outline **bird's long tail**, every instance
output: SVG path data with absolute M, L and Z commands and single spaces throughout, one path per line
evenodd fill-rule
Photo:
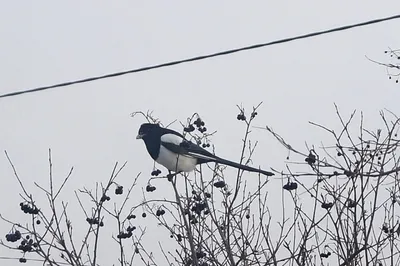
M 274 174 L 274 173 L 260 169 L 255 168 L 237 163 L 224 159 L 218 157 L 213 161 L 215 162 L 229 166 L 243 170 L 253 172 L 259 173 L 263 174 L 267 176 L 273 176 Z

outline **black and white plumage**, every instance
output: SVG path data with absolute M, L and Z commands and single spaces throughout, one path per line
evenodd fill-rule
M 171 171 L 178 172 L 190 172 L 194 170 L 198 164 L 214 162 L 226 165 L 247 171 L 260 173 L 269 176 L 275 175 L 273 173 L 237 163 L 218 157 L 190 141 L 186 140 L 182 134 L 170 129 L 160 127 L 158 124 L 146 123 L 141 125 L 136 139 L 143 139 L 143 140 L 150 155 L 156 162 L 162 165 Z

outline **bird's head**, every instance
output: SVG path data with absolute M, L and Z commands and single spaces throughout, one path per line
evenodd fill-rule
M 160 128 L 159 124 L 145 123 L 140 126 L 136 139 L 145 139 L 150 136 L 159 134 L 160 132 Z

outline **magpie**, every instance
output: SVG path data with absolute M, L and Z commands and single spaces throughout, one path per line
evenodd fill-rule
M 159 124 L 145 123 L 140 126 L 136 139 L 142 139 L 144 142 L 148 152 L 153 160 L 167 168 L 169 171 L 180 172 L 190 172 L 194 170 L 198 164 L 213 162 L 229 166 L 247 171 L 260 173 L 269 176 L 275 175 L 273 173 L 237 163 L 218 157 L 190 141 L 185 139 L 183 135 L 171 129 L 160 127 Z

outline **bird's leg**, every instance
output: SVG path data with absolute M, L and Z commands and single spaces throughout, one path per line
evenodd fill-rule
M 177 172 L 173 173 L 169 170 L 169 174 L 167 176 L 168 181 L 172 182 L 173 181 L 173 177 L 174 177 L 181 172 Z
M 157 173 L 155 174 L 156 176 L 159 175 L 161 173 L 161 169 L 160 171 L 155 165 L 155 161 L 153 161 L 153 173 Z
M 168 181 L 172 182 L 173 180 L 173 176 L 174 176 L 170 170 L 169 169 L 169 174 L 167 176 Z

